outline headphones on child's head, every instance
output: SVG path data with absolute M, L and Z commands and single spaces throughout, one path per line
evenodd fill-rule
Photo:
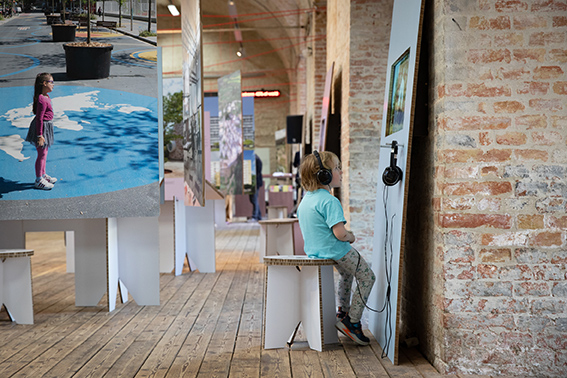
M 397 141 L 393 140 L 391 146 L 390 165 L 385 170 L 382 177 L 383 183 L 387 186 L 393 186 L 400 182 L 403 176 L 402 170 L 395 164 L 397 163 L 398 145 Z
M 319 151 L 314 150 L 313 153 L 317 160 L 318 161 L 319 169 L 316 174 L 316 177 L 320 184 L 324 185 L 328 185 L 331 183 L 332 179 L 332 171 L 324 167 L 320 156 L 318 152 Z

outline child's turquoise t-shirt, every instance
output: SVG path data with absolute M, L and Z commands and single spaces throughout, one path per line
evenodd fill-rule
M 300 203 L 297 212 L 300 227 L 304 241 L 304 249 L 306 254 L 311 257 L 337 260 L 343 257 L 351 248 L 350 243 L 337 239 L 333 233 L 332 227 L 340 222 L 346 223 L 342 207 L 339 200 L 324 189 L 319 189 L 314 191 L 308 191 Z

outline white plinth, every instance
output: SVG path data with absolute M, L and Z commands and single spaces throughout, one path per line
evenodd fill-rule
M 337 331 L 334 326 L 335 322 L 335 301 L 333 271 L 334 260 L 312 259 L 305 256 L 266 256 L 263 262 L 267 265 L 264 322 L 264 349 L 284 348 L 300 321 L 310 348 L 321 352 L 325 344 L 333 344 L 338 342 Z
M 17 323 L 22 324 L 34 324 L 31 268 L 31 260 L 30 256 L 33 255 L 33 250 L 19 249 L 0 249 L 0 306 L 4 304 L 11 319 Z

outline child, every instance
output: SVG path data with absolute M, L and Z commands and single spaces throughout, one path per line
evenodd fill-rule
M 36 116 L 31 122 L 27 136 L 25 140 L 35 145 L 38 154 L 35 164 L 36 177 L 35 184 L 35 188 L 45 190 L 49 190 L 53 188 L 57 179 L 49 176 L 45 172 L 46 161 L 49 147 L 53 144 L 54 140 L 53 119 L 54 113 L 48 93 L 52 91 L 54 86 L 53 77 L 48 73 L 41 73 L 36 76 L 34 88 L 34 93 L 32 110 Z
M 338 286 L 339 308 L 337 314 L 336 328 L 357 343 L 361 345 L 369 345 L 369 340 L 362 332 L 360 320 L 367 300 L 375 280 L 375 276 L 367 263 L 351 245 L 355 240 L 354 233 L 346 230 L 343 210 L 339 200 L 331 194 L 331 188 L 341 187 L 342 175 L 339 158 L 331 152 L 315 152 L 311 155 L 307 155 L 301 164 L 300 169 L 301 185 L 307 191 L 298 208 L 298 217 L 305 244 L 304 245 L 306 254 L 311 257 L 335 260 L 340 276 Z M 351 292 L 353 277 L 357 278 L 357 285 L 351 302 Z

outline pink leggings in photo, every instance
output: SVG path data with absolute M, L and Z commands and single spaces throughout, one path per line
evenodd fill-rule
M 48 147 L 44 147 L 36 146 L 37 152 L 38 153 L 37 158 L 35 164 L 36 177 L 42 177 L 45 173 L 46 162 L 48 151 Z

